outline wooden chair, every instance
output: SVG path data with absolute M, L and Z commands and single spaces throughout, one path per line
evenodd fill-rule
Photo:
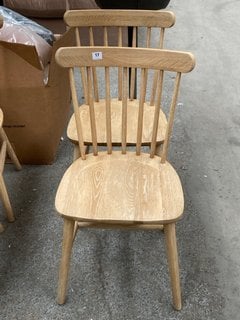
M 70 27 L 75 29 L 77 46 L 88 45 L 94 46 L 99 45 L 110 46 L 114 45 L 119 47 L 128 46 L 137 47 L 138 45 L 147 48 L 155 45 L 159 48 L 163 48 L 165 29 L 173 26 L 175 22 L 175 15 L 169 11 L 124 10 L 73 10 L 65 12 L 64 19 L 66 24 Z M 136 144 L 135 127 L 137 123 L 138 104 L 139 102 L 136 98 L 136 71 L 132 67 L 130 82 L 128 117 L 129 121 L 134 125 L 133 130 L 129 129 L 127 136 L 127 145 Z M 153 115 L 156 91 L 153 85 L 149 106 L 148 104 L 143 107 L 147 109 L 144 115 L 144 124 L 143 129 L 144 143 L 150 146 L 151 140 L 148 129 L 148 124 Z M 104 112 L 104 107 L 105 101 L 99 98 L 99 90 L 101 86 L 96 69 L 93 68 L 94 88 L 94 96 L 96 112 L 98 114 Z M 122 74 L 120 68 L 119 73 L 119 86 L 118 97 L 112 98 L 112 113 L 117 123 L 121 116 L 121 106 L 122 96 L 121 92 Z M 79 157 L 79 150 L 77 140 L 77 133 L 75 123 L 74 114 L 70 120 L 67 131 L 68 138 L 75 144 L 74 155 L 74 160 Z M 88 117 L 88 105 L 86 79 L 86 75 L 81 68 L 81 77 L 83 85 L 83 94 L 85 98 L 85 102 L 80 108 L 80 115 L 84 123 L 84 117 Z M 157 153 L 160 153 L 160 146 L 163 140 L 167 122 L 164 113 L 160 110 L 159 120 L 161 124 L 157 136 Z M 98 144 L 107 144 L 104 125 L 97 121 L 98 135 Z M 112 142 L 117 145 L 121 142 L 120 126 L 114 126 L 112 133 Z M 85 139 L 85 145 L 92 145 L 90 134 L 89 122 L 86 122 L 83 128 L 83 132 L 86 132 Z M 137 31 L 139 27 L 142 27 L 141 33 L 143 37 L 140 42 L 137 39 Z M 155 82 L 156 84 L 158 74 L 156 71 L 155 76 Z M 153 34 L 155 35 L 154 39 L 158 39 L 158 41 L 153 41 Z M 99 28 L 103 28 L 101 35 Z
M 195 65 L 194 58 L 191 53 L 153 49 L 104 47 L 60 48 L 56 55 L 56 60 L 62 67 L 69 68 L 69 72 L 79 145 L 81 156 L 68 168 L 61 181 L 56 196 L 55 205 L 64 222 L 62 256 L 59 274 L 58 303 L 63 304 L 65 299 L 70 258 L 74 237 L 74 230 L 76 221 L 82 228 L 97 227 L 103 228 L 156 229 L 164 223 L 174 308 L 181 310 L 181 299 L 176 241 L 175 228 L 175 222 L 181 217 L 184 207 L 183 191 L 178 175 L 167 160 L 169 141 L 172 130 L 175 110 L 180 83 L 181 74 L 191 71 Z M 84 124 L 81 119 L 74 72 L 75 67 L 86 69 L 87 77 L 87 98 L 89 102 L 89 118 L 93 149 L 93 153 L 86 154 L 84 146 L 85 141 L 83 132 Z M 98 130 L 96 122 L 97 118 L 94 97 L 94 80 L 92 74 L 92 69 L 101 67 L 104 69 L 105 89 L 105 119 L 105 123 L 107 147 L 105 151 L 99 151 L 103 148 L 98 146 Z M 128 109 L 131 104 L 128 98 L 129 82 L 129 68 L 140 68 L 141 77 L 139 82 L 140 92 L 136 131 L 136 147 L 128 148 L 127 143 L 127 134 L 129 129 L 128 114 Z M 110 78 L 111 71 L 113 67 L 121 68 L 123 74 L 121 111 L 120 126 L 121 150 L 113 148 L 112 134 L 114 129 L 111 114 L 113 104 L 110 93 L 113 82 Z M 166 130 L 161 158 L 155 154 L 159 121 L 159 115 L 164 99 L 164 79 L 173 81 L 175 77 Z M 144 104 L 150 81 L 156 85 L 157 97 L 154 108 L 154 116 L 149 124 L 151 136 L 151 146 L 143 152 L 143 132 Z M 155 84 L 153 77 L 146 77 L 150 69 L 158 70 L 159 76 Z M 170 70 L 171 76 L 164 76 Z M 169 98 L 169 89 L 166 94 Z
M 0 139 L 2 143 L 0 151 L 0 195 L 4 206 L 6 211 L 6 216 L 9 222 L 13 222 L 15 219 L 12 208 L 7 191 L 3 177 L 3 173 L 6 156 L 7 153 L 14 164 L 17 170 L 21 170 L 21 166 L 15 153 L 8 139 L 2 126 L 3 124 L 3 113 L 1 109 L 0 110 Z M 1 224 L 0 229 L 1 230 L 3 230 L 3 226 Z

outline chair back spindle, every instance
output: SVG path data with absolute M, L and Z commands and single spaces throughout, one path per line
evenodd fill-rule
M 155 103 L 156 93 L 157 92 L 156 87 L 159 75 L 161 78 L 161 76 L 158 71 L 155 71 L 154 74 L 154 79 L 152 87 L 150 102 L 150 106 L 154 106 Z M 160 28 L 160 32 L 159 47 L 161 49 L 163 48 L 164 38 L 165 28 Z
M 173 127 L 174 118 L 176 105 L 177 103 L 177 99 L 179 91 L 180 86 L 181 74 L 182 73 L 178 72 L 177 73 L 175 80 L 174 90 L 173 92 L 172 99 L 170 107 L 169 116 L 167 125 L 167 129 L 165 135 L 165 137 L 163 145 L 163 149 L 161 157 L 161 163 L 164 163 L 167 159 L 167 155 L 169 144 L 169 142 L 171 135 Z
M 147 76 L 147 69 L 141 69 L 141 75 L 140 94 L 139 104 L 138 113 L 137 134 L 136 154 L 139 155 L 141 154 L 142 137 L 143 127 L 143 122 L 144 106 L 146 95 Z
M 157 94 L 157 99 L 155 105 L 154 119 L 153 126 L 152 137 L 151 144 L 150 157 L 153 158 L 155 154 L 156 146 L 157 134 L 159 122 L 159 116 L 161 108 L 161 102 L 163 86 L 163 78 L 164 74 L 163 70 L 158 71 L 155 71 L 154 76 L 153 84 L 152 88 L 155 88 L 156 92 L 157 90 L 156 96 Z M 156 79 L 155 77 L 156 75 L 157 77 Z M 151 106 L 151 101 L 150 104 Z M 158 86 L 157 84 L 158 82 Z
M 96 125 L 96 121 L 94 107 L 94 102 L 92 88 L 94 88 L 95 82 L 94 76 L 92 80 L 92 73 L 93 67 L 87 66 L 87 84 L 88 90 L 89 108 L 90 121 L 91 129 L 92 142 L 93 150 L 93 154 L 96 155 L 98 154 L 97 137 Z
M 127 144 L 127 112 L 128 94 L 128 69 L 126 66 L 123 70 L 123 90 L 122 109 L 122 153 L 125 154 L 126 154 Z
M 72 66 L 69 70 L 69 74 L 71 93 L 72 99 L 75 117 L 76 125 L 77 130 L 78 138 L 79 149 L 81 154 L 81 158 L 85 161 L 86 157 L 84 145 L 84 140 L 82 130 L 82 125 L 81 121 L 79 108 L 78 97 L 76 88 L 76 84 L 74 74 L 74 70 Z M 84 71 L 84 67 L 79 68 Z
M 122 94 L 123 86 L 122 88 L 123 75 L 122 68 L 118 68 L 118 100 L 121 101 L 122 99 Z M 123 32 L 122 27 L 118 27 L 118 47 L 122 47 L 123 45 Z
M 87 104 L 88 104 L 88 100 L 87 83 L 86 76 L 84 68 L 80 68 L 81 79 L 82 83 L 83 92 L 86 103 Z M 81 40 L 79 31 L 78 27 L 75 27 L 75 32 L 76 44 L 79 48 L 81 45 Z
M 112 152 L 112 140 L 111 121 L 111 103 L 110 84 L 110 74 L 109 67 L 106 67 L 105 70 L 105 81 L 106 85 L 105 86 L 106 90 L 105 92 L 106 110 L 106 134 L 107 148 L 108 154 L 111 154 Z
M 108 31 L 106 26 L 104 26 L 104 46 L 108 46 Z
M 93 82 L 94 94 L 95 101 L 99 102 L 99 94 L 98 87 L 97 72 L 95 67 L 92 67 Z M 95 46 L 94 35 L 93 28 L 91 25 L 89 28 L 89 36 L 90 46 Z M 105 36 L 105 33 L 104 34 Z
M 131 68 L 130 71 L 131 76 L 130 79 L 130 99 L 131 101 L 134 100 L 135 95 L 136 83 L 136 70 L 135 68 Z M 132 32 L 132 46 L 134 49 L 137 45 L 137 27 L 134 26 Z
M 175 15 L 170 11 L 142 10 L 111 10 L 70 10 L 65 13 L 64 18 L 65 22 L 70 28 L 72 27 L 78 29 L 76 33 L 76 45 L 79 46 L 88 45 L 93 46 L 97 45 L 127 47 L 129 44 L 133 47 L 142 47 L 150 48 L 153 43 L 159 42 L 159 48 L 163 48 L 165 29 L 173 26 L 175 22 Z M 129 98 L 132 102 L 136 97 L 136 71 L 134 68 L 130 68 L 130 79 Z M 99 101 L 99 91 L 96 68 L 94 66 L 92 70 L 94 82 L 94 97 L 95 101 Z M 118 74 L 118 98 L 120 102 L 122 99 L 122 88 L 123 76 L 122 69 L 119 67 Z M 157 71 L 155 72 L 153 85 L 151 91 L 150 106 L 153 106 L 155 102 L 156 84 L 158 77 Z M 83 86 L 83 90 L 86 104 L 88 104 L 87 97 L 86 80 L 86 76 L 80 69 Z M 87 39 L 86 38 L 86 31 L 83 37 L 83 41 L 79 41 L 80 37 L 79 33 L 83 28 L 88 28 Z M 141 38 L 143 35 L 145 29 L 145 41 L 138 41 L 138 33 L 141 32 Z M 102 40 L 100 31 L 94 32 L 96 28 L 103 28 Z M 126 40 L 128 37 L 128 43 Z

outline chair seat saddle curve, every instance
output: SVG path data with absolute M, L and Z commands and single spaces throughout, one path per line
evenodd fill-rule
M 78 146 L 80 151 L 80 157 L 71 164 L 64 174 L 60 182 L 55 199 L 55 208 L 64 220 L 62 254 L 59 272 L 58 295 L 57 302 L 62 305 L 65 301 L 71 253 L 77 229 L 92 228 L 160 229 L 163 224 L 166 243 L 174 309 L 178 310 L 182 307 L 175 225 L 182 215 L 184 210 L 184 200 L 182 186 L 177 173 L 173 167 L 167 160 L 168 148 L 173 125 L 175 111 L 182 73 L 190 72 L 194 68 L 195 62 L 192 53 L 159 49 L 144 48 L 94 47 L 82 47 L 60 48 L 56 54 L 56 60 L 59 65 L 68 69 L 69 73 L 76 126 Z M 100 102 L 102 110 L 98 116 L 94 94 L 94 82 L 93 71 L 96 67 L 102 69 L 102 84 L 105 89 L 104 102 Z M 84 115 L 80 117 L 79 98 L 79 86 L 84 85 L 75 79 L 74 68 L 82 68 L 86 74 L 86 84 L 88 105 L 84 106 Z M 165 100 L 169 107 L 166 116 L 166 129 L 164 129 L 161 157 L 156 154 L 157 141 L 160 123 L 159 116 Z M 133 67 L 140 75 L 138 82 L 139 96 L 138 102 L 129 100 L 128 95 L 130 83 L 129 78 L 129 71 Z M 121 69 L 122 75 L 121 91 L 122 97 L 121 102 L 111 99 L 111 87 L 119 84 L 113 74 Z M 146 105 L 147 91 L 151 82 L 155 82 L 156 102 L 153 106 Z M 135 130 L 136 143 L 129 147 L 127 138 L 129 130 Z M 137 102 L 136 113 L 136 125 L 132 125 L 130 115 L 128 111 Z M 103 136 L 106 140 L 106 146 L 99 146 L 99 139 L 103 139 L 98 130 L 100 123 L 104 132 Z M 91 153 L 86 153 L 85 146 L 86 140 L 91 138 L 92 145 Z M 148 108 L 153 108 L 153 116 L 148 116 L 147 129 L 144 114 L 148 112 Z M 118 120 L 112 115 L 116 112 L 115 103 L 121 111 Z M 84 126 L 88 123 L 90 135 L 85 137 Z M 150 147 L 145 148 L 146 136 L 150 139 Z M 115 137 L 113 133 L 116 125 L 120 133 Z M 113 136 L 118 142 L 119 146 L 114 148 Z M 158 75 L 157 82 L 153 79 L 156 71 Z M 95 59 L 96 51 L 100 55 L 100 59 Z M 163 80 L 167 78 L 167 88 Z M 173 85 L 169 85 L 169 79 L 173 81 Z
M 175 22 L 175 16 L 171 11 L 151 10 L 86 10 L 83 12 L 80 10 L 70 10 L 65 13 L 64 18 L 66 24 L 71 28 L 75 29 L 77 46 L 88 45 L 94 46 L 98 45 L 123 47 L 129 45 L 132 47 L 149 47 L 154 46 L 163 47 L 165 29 L 173 26 Z M 138 100 L 136 100 L 136 71 L 133 67 L 130 72 L 131 72 L 129 95 L 128 121 L 132 124 L 133 128 L 129 127 L 127 135 L 127 145 L 136 144 L 135 127 L 137 123 L 137 110 Z M 150 145 L 151 139 L 148 130 L 148 124 L 154 114 L 154 108 L 150 108 L 155 104 L 155 92 L 153 83 L 152 93 L 144 113 L 144 138 L 146 145 Z M 95 112 L 98 117 L 102 114 L 104 106 L 104 100 L 99 98 L 99 94 L 101 85 L 101 80 L 96 69 L 93 69 L 94 85 Z M 119 71 L 119 90 L 117 98 L 112 98 L 112 116 L 116 123 L 120 123 L 121 113 L 121 87 L 122 75 Z M 68 125 L 67 134 L 68 138 L 75 144 L 74 160 L 79 157 L 79 150 L 77 144 L 77 135 L 74 117 L 74 113 Z M 160 154 L 161 145 L 163 141 L 167 123 L 166 118 L 162 110 L 160 110 L 159 121 L 161 124 L 157 137 L 157 147 L 156 152 Z M 88 118 L 86 76 L 82 69 L 81 74 L 83 85 L 83 91 L 86 103 L 80 106 L 80 118 Z M 98 144 L 107 144 L 104 125 L 101 121 L 101 115 L 97 122 Z M 90 125 L 87 121 L 83 126 L 84 141 L 86 145 L 91 145 L 92 141 L 90 135 Z M 112 138 L 112 143 L 118 145 L 120 141 L 121 131 L 119 125 L 113 125 Z M 96 28 L 102 28 L 102 38 L 99 37 L 99 33 L 94 32 Z M 141 28 L 141 41 L 138 41 L 138 29 Z M 82 33 L 87 28 L 89 32 Z M 85 36 L 89 33 L 89 37 Z
M 136 145 L 136 132 L 138 112 L 138 101 L 135 99 L 128 101 L 127 119 L 128 123 L 127 141 L 129 145 Z M 119 120 L 121 118 L 122 112 L 121 106 L 122 102 L 117 99 L 112 99 L 111 104 L 111 116 L 112 126 L 114 129 L 112 132 L 112 139 L 116 145 L 121 144 L 121 124 Z M 99 144 L 106 144 L 107 139 L 106 134 L 106 124 L 104 120 L 106 118 L 105 105 L 105 100 L 101 99 L 99 102 L 95 102 L 94 108 L 95 108 L 96 121 L 96 125 Z M 148 146 L 151 140 L 152 132 L 150 131 L 152 122 L 154 117 L 154 106 L 150 106 L 146 102 L 144 105 L 144 116 L 142 144 Z M 80 109 L 80 115 L 83 127 L 84 141 L 86 145 L 92 144 L 92 140 L 90 127 L 89 114 L 89 105 L 82 105 Z M 75 122 L 75 118 L 76 117 L 72 116 L 69 123 L 67 130 L 67 134 L 70 140 L 72 140 L 75 144 L 78 140 L 76 127 Z M 160 111 L 159 121 L 162 125 L 158 128 L 157 141 L 163 141 L 166 129 L 166 125 L 167 121 L 164 113 Z
M 134 153 L 123 154 L 119 151 L 110 156 L 105 153 L 99 153 L 98 157 L 87 156 L 86 160 L 78 159 L 66 172 L 60 184 L 56 198 L 56 209 L 64 216 L 71 217 L 76 220 L 90 221 L 93 219 L 100 222 L 128 223 L 137 222 L 146 222 L 150 223 L 169 222 L 178 218 L 182 215 L 184 205 L 182 189 L 180 181 L 174 169 L 168 162 L 161 164 L 158 158 L 151 158 L 145 154 L 138 156 Z M 72 198 L 78 200 L 72 202 Z M 74 184 L 74 188 L 70 187 Z

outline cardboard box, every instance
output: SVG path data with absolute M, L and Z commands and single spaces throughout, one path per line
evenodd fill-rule
M 59 67 L 55 62 L 55 52 L 59 47 L 66 46 L 71 46 L 75 44 L 73 30 L 69 30 L 54 43 L 51 61 L 49 66 L 49 70 L 42 70 L 41 65 L 35 47 L 19 44 L 11 43 L 0 41 L 0 105 L 4 113 L 4 127 L 9 139 L 12 144 L 21 163 L 28 164 L 50 164 L 54 161 L 58 145 L 69 118 L 70 104 L 70 91 L 67 70 Z M 48 79 L 46 83 L 43 81 L 48 73 Z

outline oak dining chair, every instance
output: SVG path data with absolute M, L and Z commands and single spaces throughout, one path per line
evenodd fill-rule
M 174 308 L 180 310 L 182 305 L 175 229 L 175 223 L 181 218 L 184 208 L 184 201 L 181 183 L 177 173 L 167 159 L 170 136 L 172 131 L 175 111 L 182 73 L 190 72 L 194 67 L 195 62 L 192 53 L 155 49 L 104 47 L 60 48 L 56 54 L 56 60 L 59 65 L 68 69 L 69 73 L 79 146 L 81 156 L 70 165 L 62 178 L 57 191 L 55 202 L 56 210 L 62 217 L 64 222 L 62 252 L 59 275 L 58 294 L 57 300 L 59 304 L 64 304 L 66 295 L 68 274 L 72 247 L 75 236 L 75 222 L 82 228 L 102 228 L 157 229 L 162 225 L 164 226 Z M 128 120 L 128 109 L 131 105 L 128 95 L 129 89 L 129 68 L 139 69 L 140 79 L 138 83 L 140 96 L 138 102 L 137 124 L 135 128 L 136 147 L 128 147 L 127 137 L 131 124 Z M 86 83 L 88 104 L 89 128 L 92 141 L 92 152 L 87 154 L 84 145 L 86 140 L 83 121 L 79 115 L 80 111 L 77 90 L 78 84 L 74 77 L 74 68 L 83 68 L 87 76 Z M 120 148 L 113 148 L 113 131 L 116 124 L 112 116 L 112 108 L 114 104 L 111 98 L 111 86 L 117 85 L 111 79 L 111 70 L 122 69 L 123 81 L 121 85 L 122 100 L 120 106 L 122 116 L 118 118 L 120 135 Z M 104 127 L 107 146 L 105 151 L 98 143 L 98 129 L 97 122 L 99 115 L 95 106 L 93 68 L 102 68 L 104 76 L 104 103 L 101 107 L 105 109 L 101 114 L 101 121 L 105 123 Z M 163 104 L 165 92 L 170 99 L 170 92 L 163 83 L 165 78 L 174 82 L 171 98 L 169 102 L 169 109 L 161 157 L 155 153 L 159 124 L 159 114 Z M 154 111 L 148 128 L 151 139 L 150 148 L 144 148 L 144 130 L 143 132 L 146 92 L 152 89 L 154 85 L 156 92 L 156 103 L 152 107 Z M 152 72 L 158 71 L 157 84 L 153 77 L 146 77 Z
M 170 11 L 154 10 L 68 10 L 64 16 L 64 20 L 67 26 L 75 29 L 76 41 L 77 46 L 87 45 L 94 46 L 99 45 L 125 47 L 123 46 L 140 47 L 154 47 L 163 48 L 164 41 L 165 29 L 173 26 L 175 22 L 175 17 L 174 13 Z M 132 125 L 132 131 L 130 128 L 127 135 L 127 145 L 136 145 L 135 127 L 137 123 L 138 104 L 139 102 L 136 98 L 136 71 L 133 67 L 130 71 L 131 75 L 130 78 L 128 118 Z M 148 123 L 153 115 L 156 98 L 154 85 L 149 100 L 149 105 L 145 105 L 146 110 L 143 121 L 144 143 L 150 146 L 151 140 L 148 130 Z M 99 90 L 101 90 L 101 78 L 96 69 L 92 68 L 94 83 L 94 95 L 96 113 L 104 112 L 104 107 L 105 101 L 99 98 Z M 118 73 L 119 91 L 112 99 L 112 115 L 118 123 L 121 116 L 121 112 L 122 90 L 121 86 L 122 80 L 121 68 Z M 77 140 L 77 132 L 73 115 L 70 120 L 67 131 L 67 136 L 74 144 L 74 160 L 79 157 L 79 150 Z M 81 78 L 83 85 L 83 94 L 85 101 L 80 107 L 80 116 L 84 123 L 84 117 L 88 117 L 88 105 L 86 79 L 86 75 L 81 67 Z M 165 115 L 161 109 L 159 116 L 159 120 L 162 125 L 157 134 L 157 145 L 156 152 L 160 154 L 160 147 L 162 143 L 167 121 Z M 105 129 L 103 124 L 97 119 L 97 126 L 99 135 L 98 144 L 107 144 L 106 138 L 104 133 Z M 112 143 L 116 145 L 120 144 L 120 126 L 113 126 L 112 133 Z M 86 146 L 92 145 L 92 141 L 90 135 L 86 133 L 84 142 Z M 83 128 L 83 132 L 90 133 L 89 123 L 87 121 Z M 141 33 L 141 39 L 138 39 L 138 31 L 140 27 Z M 155 84 L 159 73 L 155 72 Z
M 15 166 L 17 170 L 21 170 L 21 166 L 17 157 L 13 149 L 3 128 L 3 120 L 4 118 L 2 110 L 0 108 L 0 140 L 1 144 L 0 153 L 0 194 L 6 213 L 7 220 L 12 223 L 15 219 L 11 204 L 9 198 L 6 186 L 4 181 L 3 174 L 6 157 L 8 155 L 11 160 Z M 0 229 L 3 230 L 3 226 L 1 224 Z
M 4 119 L 2 110 L 0 108 L 0 138 L 2 145 L 1 143 L 0 154 L 0 196 L 2 200 L 6 213 L 7 218 L 9 222 L 13 222 L 15 220 L 12 208 L 7 191 L 5 183 L 3 177 L 3 173 L 6 156 L 6 152 L 7 153 L 18 170 L 20 170 L 21 166 L 15 153 L 9 141 L 3 128 L 3 119 Z M 0 14 L 0 28 L 3 26 L 4 20 L 2 16 Z M 4 227 L 0 222 L 0 233 L 4 231 Z

